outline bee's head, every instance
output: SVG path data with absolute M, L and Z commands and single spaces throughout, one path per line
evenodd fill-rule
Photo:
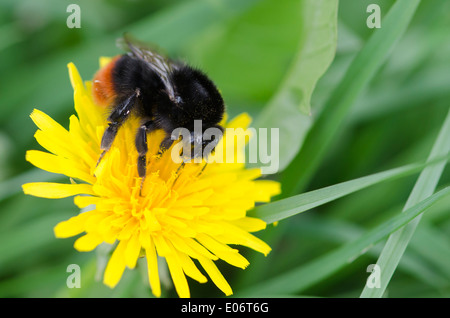
M 205 129 L 195 129 L 189 130 L 189 134 L 186 136 L 183 135 L 183 141 L 182 139 L 183 147 L 182 156 L 184 161 L 190 161 L 191 159 L 202 158 L 206 158 L 212 153 L 219 142 L 223 134 L 223 129 L 220 125 L 216 125 Z

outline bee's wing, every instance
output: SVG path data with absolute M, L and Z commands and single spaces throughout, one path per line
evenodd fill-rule
M 164 56 L 159 54 L 155 49 L 149 48 L 148 45 L 136 40 L 126 33 L 122 38 L 118 40 L 117 44 L 121 47 L 128 51 L 134 56 L 139 59 L 147 63 L 148 67 L 152 69 L 161 79 L 171 100 L 175 100 L 175 95 L 174 86 L 171 80 L 170 73 L 174 70 L 178 68 L 178 65 L 174 63 Z

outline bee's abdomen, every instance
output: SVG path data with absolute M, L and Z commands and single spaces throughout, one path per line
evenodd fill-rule
M 94 102 L 98 105 L 102 107 L 106 107 L 111 105 L 115 99 L 117 95 L 113 75 L 113 71 L 120 56 L 116 56 L 105 66 L 98 71 L 95 75 L 93 81 L 93 94 Z

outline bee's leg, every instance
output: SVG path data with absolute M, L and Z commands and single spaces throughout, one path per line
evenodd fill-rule
M 172 187 L 174 186 L 180 175 L 180 173 L 179 172 L 184 168 L 185 164 L 184 160 L 178 168 L 176 172 L 176 176 L 174 181 L 173 182 Z
M 137 168 L 139 177 L 141 177 L 141 192 L 142 188 L 145 178 L 146 174 L 146 166 L 147 164 L 146 155 L 148 151 L 147 140 L 147 134 L 153 131 L 157 128 L 156 124 L 151 120 L 146 122 L 140 126 L 136 135 L 135 144 L 137 150 L 139 155 L 137 163 Z
M 116 136 L 118 129 L 121 125 L 118 123 L 109 123 L 108 127 L 105 131 L 102 138 L 101 143 L 100 150 L 101 148 L 102 152 L 97 162 L 97 167 L 101 161 L 103 157 L 110 148 Z
M 102 152 L 97 162 L 97 167 L 100 162 L 107 151 L 110 149 L 119 129 L 123 123 L 129 116 L 135 104 L 137 99 L 141 95 L 138 88 L 134 93 L 114 108 L 114 109 L 108 118 L 109 126 L 105 131 L 102 138 L 100 148 Z

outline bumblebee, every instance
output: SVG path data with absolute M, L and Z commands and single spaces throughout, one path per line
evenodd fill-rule
M 96 104 L 109 108 L 108 126 L 103 135 L 101 142 L 101 153 L 98 163 L 111 147 L 119 129 L 126 120 L 133 114 L 139 118 L 141 122 L 135 137 L 135 144 L 138 154 L 137 168 L 139 176 L 144 180 L 146 173 L 147 135 L 153 131 L 161 129 L 165 132 L 165 136 L 160 144 L 159 151 L 160 155 L 172 146 L 172 132 L 178 128 L 184 128 L 189 130 L 190 134 L 189 142 L 192 148 L 203 149 L 210 144 L 209 149 L 213 149 L 218 142 L 218 138 L 210 140 L 205 140 L 194 131 L 194 121 L 201 120 L 203 133 L 207 128 L 219 128 L 223 133 L 223 129 L 219 124 L 223 117 L 225 109 L 223 98 L 213 82 L 201 71 L 182 62 L 172 60 L 125 34 L 119 43 L 129 52 L 115 57 L 95 74 L 93 81 L 93 96 Z M 191 159 L 204 155 L 203 151 L 192 152 Z

